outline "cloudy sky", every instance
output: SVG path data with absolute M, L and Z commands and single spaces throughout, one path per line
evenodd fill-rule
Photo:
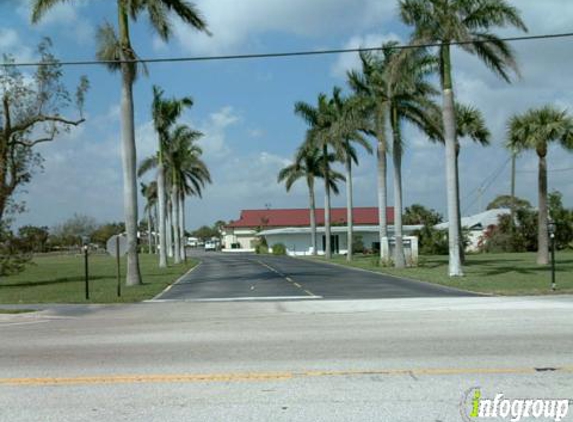
M 319 92 L 330 92 L 336 84 L 346 89 L 345 72 L 358 64 L 356 54 L 311 57 L 150 65 L 149 76 L 137 81 L 135 95 L 138 159 L 152 154 L 157 146 L 150 119 L 151 85 L 161 85 L 168 95 L 192 95 L 196 104 L 183 120 L 206 134 L 201 143 L 214 180 L 201 199 L 189 199 L 186 218 L 190 227 L 238 218 L 240 209 L 272 207 L 307 207 L 307 194 L 303 183 L 288 194 L 276 182 L 277 171 L 287 164 L 304 136 L 305 124 L 292 113 L 295 101 L 314 102 Z M 196 0 L 208 23 L 213 37 L 195 33 L 175 20 L 175 35 L 169 44 L 161 43 L 143 18 L 133 29 L 134 46 L 141 57 L 164 57 L 233 54 L 377 46 L 387 39 L 408 40 L 408 31 L 396 17 L 397 2 L 374 0 Z M 44 169 L 18 197 L 27 203 L 28 211 L 18 217 L 17 224 L 53 225 L 76 213 L 87 214 L 102 222 L 122 219 L 122 189 L 119 141 L 119 78 L 100 67 L 66 67 L 66 80 L 71 86 L 85 73 L 93 85 L 87 99 L 87 123 L 51 144 L 38 148 L 45 159 Z M 459 100 L 479 107 L 485 114 L 494 139 L 489 149 L 464 143 L 461 161 L 463 214 L 475 213 L 497 195 L 509 192 L 509 157 L 503 147 L 507 116 L 549 102 L 572 110 L 573 90 L 570 75 L 573 62 L 571 39 L 515 43 L 522 75 L 511 85 L 504 84 L 473 58 L 457 51 L 454 56 L 456 90 Z M 52 38 L 57 56 L 63 60 L 88 60 L 94 58 L 96 27 L 105 21 L 115 22 L 115 2 L 79 0 L 56 7 L 38 26 L 30 26 L 28 0 L 0 0 L 0 53 L 9 53 L 21 61 L 34 60 L 34 47 L 44 35 Z M 445 204 L 443 147 L 430 144 L 421 134 L 408 127 L 404 163 L 404 204 L 420 203 L 444 212 Z M 533 34 L 572 32 L 573 4 L 570 0 L 514 0 Z M 573 206 L 573 155 L 554 147 L 549 154 L 549 187 L 563 192 L 567 206 Z M 363 154 L 355 179 L 356 206 L 376 205 L 375 158 Z M 518 159 L 517 194 L 536 204 L 536 156 L 529 152 Z M 339 196 L 333 204 L 343 206 L 344 198 Z M 480 201 L 479 187 L 486 188 Z

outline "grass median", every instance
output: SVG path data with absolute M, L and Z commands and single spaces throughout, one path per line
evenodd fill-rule
M 551 266 L 540 266 L 536 264 L 536 253 L 516 253 L 514 254 L 490 254 L 468 255 L 466 264 L 464 268 L 465 276 L 460 278 L 451 278 L 447 276 L 448 270 L 448 256 L 421 256 L 419 266 L 414 268 L 399 269 L 379 266 L 377 257 L 357 255 L 351 263 L 347 262 L 345 256 L 337 256 L 333 258 L 332 262 L 339 264 L 370 270 L 395 276 L 423 281 L 480 293 L 499 295 L 537 295 L 552 294 L 551 288 Z M 573 294 L 573 251 L 565 251 L 556 253 L 556 271 L 557 293 L 564 293 Z M 313 259 L 325 260 L 321 256 Z
M 152 298 L 197 264 L 198 260 L 188 259 L 187 263 L 178 265 L 171 265 L 165 269 L 160 269 L 158 265 L 158 257 L 154 255 L 140 254 L 140 264 L 143 282 L 141 286 L 125 287 L 125 280 L 126 258 L 122 259 L 121 265 L 122 279 L 122 296 L 117 298 L 116 260 L 108 255 L 90 255 L 89 260 L 89 275 L 90 301 L 85 300 L 84 256 L 80 255 L 52 256 L 39 256 L 20 274 L 0 278 L 0 303 L 9 304 L 44 303 L 132 303 Z

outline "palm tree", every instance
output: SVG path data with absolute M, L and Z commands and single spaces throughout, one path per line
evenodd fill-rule
M 340 160 L 344 163 L 346 172 L 347 204 L 347 260 L 352 261 L 353 231 L 353 206 L 352 163 L 358 165 L 357 151 L 353 144 L 356 144 L 362 147 L 371 155 L 373 151 L 369 143 L 362 135 L 360 131 L 368 129 L 368 124 L 364 116 L 364 112 L 361 101 L 355 97 L 350 97 L 346 98 L 342 97 L 340 88 L 335 87 L 333 91 L 332 104 L 334 111 L 334 121 L 332 127 L 331 139 L 337 140 L 337 147 L 342 153 Z
M 152 114 L 155 130 L 158 135 L 157 174 L 157 180 L 159 203 L 159 221 L 160 243 L 160 267 L 163 268 L 167 266 L 167 255 L 172 249 L 171 234 L 171 226 L 167 227 L 168 212 L 166 200 L 166 194 L 165 153 L 170 147 L 170 130 L 182 114 L 186 108 L 190 108 L 193 104 L 193 100 L 189 97 L 165 99 L 163 97 L 164 91 L 154 85 L 153 92 Z
M 491 134 L 486 124 L 484 116 L 479 109 L 465 104 L 456 103 L 455 108 L 456 129 L 455 162 L 456 193 L 457 201 L 458 230 L 462 233 L 461 218 L 461 202 L 460 193 L 459 158 L 461 151 L 461 145 L 460 140 L 466 138 L 474 142 L 483 146 L 490 146 Z M 434 114 L 435 125 L 433 126 L 438 130 L 428 134 L 432 142 L 438 141 L 444 144 L 445 140 L 443 125 L 443 121 L 441 117 L 441 111 Z M 462 237 L 460 237 L 459 250 L 461 263 L 465 263 L 465 245 Z
M 360 52 L 361 72 L 353 71 L 348 73 L 348 82 L 352 90 L 362 101 L 362 105 L 370 121 L 370 133 L 374 135 L 377 141 L 377 147 L 376 151 L 377 159 L 378 207 L 379 226 L 380 256 L 381 262 L 389 263 L 388 225 L 387 216 L 387 157 L 388 145 L 387 134 L 389 105 L 387 96 L 388 92 L 386 81 L 386 70 L 389 65 L 389 58 L 387 54 L 381 56 L 366 52 Z
M 320 149 L 307 140 L 298 150 L 295 158 L 294 163 L 280 170 L 278 177 L 278 183 L 285 182 L 287 193 L 298 179 L 306 179 L 309 195 L 310 214 L 311 240 L 312 255 L 317 255 L 316 216 L 315 194 L 314 190 L 315 184 L 315 179 L 323 177 L 323 160 Z M 329 175 L 330 185 L 330 190 L 335 192 L 339 191 L 335 182 L 344 178 L 341 174 L 334 172 Z M 331 163 L 336 159 L 332 153 L 328 159 Z
M 171 140 L 169 153 L 168 164 L 170 168 L 172 191 L 172 201 L 177 203 L 177 210 L 173 214 L 176 251 L 175 253 L 179 252 L 178 260 L 184 261 L 186 259 L 185 246 L 185 196 L 191 195 L 202 197 L 202 192 L 206 183 L 211 183 L 211 175 L 206 165 L 200 157 L 202 154 L 202 149 L 194 143 L 204 135 L 201 132 L 193 130 L 185 125 L 179 125 L 173 131 L 170 136 Z
M 184 0 L 117 0 L 118 35 L 109 23 L 99 28 L 98 36 L 98 58 L 106 60 L 116 60 L 107 66 L 112 71 L 120 71 L 122 76 L 121 110 L 122 134 L 122 151 L 124 186 L 124 207 L 128 245 L 128 258 L 126 278 L 127 285 L 138 285 L 142 283 L 137 252 L 137 230 L 138 212 L 137 201 L 136 152 L 134 122 L 133 86 L 137 75 L 136 54 L 131 43 L 129 26 L 130 18 L 135 21 L 142 13 L 146 13 L 153 28 L 163 41 L 168 41 L 172 33 L 172 25 L 169 14 L 173 13 L 193 28 L 208 33 L 206 24 L 201 15 L 194 5 Z M 63 3 L 69 0 L 33 0 L 32 7 L 32 22 L 37 23 L 47 11 L 59 3 Z
M 325 223 L 325 258 L 330 259 L 332 255 L 331 240 L 330 214 L 331 192 L 330 168 L 329 155 L 330 157 L 329 148 L 333 141 L 329 135 L 333 120 L 333 115 L 332 104 L 325 94 L 321 93 L 318 97 L 317 106 L 315 107 L 303 102 L 297 102 L 295 105 L 295 113 L 303 118 L 309 124 L 310 128 L 307 133 L 307 139 L 309 143 L 320 149 L 322 158 L 321 171 L 324 176 L 325 200 L 325 214 L 324 219 Z
M 202 152 L 201 148 L 194 144 L 203 134 L 184 125 L 179 125 L 164 134 L 164 143 L 162 153 L 162 161 L 159 160 L 159 154 L 144 159 L 140 165 L 138 173 L 141 176 L 152 169 L 162 169 L 166 176 L 164 180 L 169 189 L 164 189 L 166 206 L 165 219 L 167 255 L 174 258 L 175 264 L 185 259 L 184 242 L 184 195 L 195 195 L 201 197 L 203 189 L 206 183 L 211 183 L 210 173 L 206 165 L 200 158 Z M 169 255 L 170 248 L 175 250 Z
M 406 265 L 403 247 L 403 229 L 402 216 L 403 212 L 402 189 L 402 158 L 404 146 L 402 131 L 402 122 L 405 121 L 417 127 L 425 133 L 433 134 L 436 129 L 434 117 L 439 110 L 439 106 L 432 99 L 439 93 L 427 79 L 436 69 L 436 59 L 429 55 L 426 49 L 409 49 L 398 52 L 395 48 L 396 43 L 391 42 L 384 45 L 384 52 L 388 65 L 385 75 L 389 108 L 389 120 L 391 131 L 394 178 L 394 235 L 395 239 L 394 256 L 394 265 L 399 268 L 404 268 Z
M 157 199 L 157 186 L 156 182 L 152 182 L 148 184 L 141 183 L 141 193 L 146 200 L 145 211 L 147 215 L 148 237 L 148 253 L 153 255 L 153 245 L 152 228 L 154 221 L 152 215 L 152 209 L 155 207 Z
M 491 69 L 509 83 L 509 70 L 517 71 L 514 54 L 508 44 L 489 31 L 494 27 L 514 27 L 528 31 L 520 16 L 519 11 L 505 0 L 400 0 L 401 19 L 407 24 L 414 27 L 413 44 L 435 43 L 439 44 L 439 59 L 440 79 L 443 96 L 443 119 L 445 138 L 446 171 L 449 225 L 449 276 L 463 276 L 460 255 L 460 237 L 458 216 L 457 191 L 455 174 L 456 134 L 455 105 L 453 88 L 451 54 L 451 44 L 460 42 L 460 48 L 469 53 L 476 55 Z
M 548 149 L 551 143 L 559 143 L 564 149 L 573 150 L 573 117 L 566 111 L 557 109 L 553 106 L 546 106 L 541 108 L 530 110 L 523 114 L 512 117 L 508 125 L 508 140 L 507 147 L 512 151 L 535 150 L 539 159 L 538 184 L 539 205 L 538 222 L 538 245 L 537 264 L 546 265 L 549 261 L 548 237 L 547 170 L 547 158 Z
M 455 167 L 457 195 L 459 233 L 462 234 L 461 219 L 461 209 L 459 171 L 459 159 L 461 147 L 460 139 L 468 138 L 474 142 L 483 146 L 490 146 L 491 134 L 486 124 L 485 119 L 479 109 L 470 106 L 457 103 L 455 107 L 456 113 L 456 156 Z M 464 265 L 465 261 L 465 244 L 461 235 L 459 248 L 460 254 L 460 260 Z

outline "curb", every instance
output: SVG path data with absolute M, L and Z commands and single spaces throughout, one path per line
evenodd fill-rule
M 174 282 L 168 286 L 158 294 L 151 299 L 144 301 L 145 302 L 153 302 L 157 300 L 164 294 L 171 290 L 175 285 L 179 283 L 186 277 L 200 266 L 203 262 L 204 261 L 200 261 L 200 262 L 184 274 L 181 276 Z

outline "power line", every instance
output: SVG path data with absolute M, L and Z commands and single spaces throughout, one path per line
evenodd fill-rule
M 387 48 L 380 45 L 380 47 L 372 47 L 340 49 L 310 50 L 304 51 L 280 52 L 253 54 L 222 55 L 216 56 L 197 56 L 162 58 L 140 58 L 129 60 L 98 60 L 35 62 L 5 63 L 0 66 L 13 67 L 28 67 L 45 66 L 57 64 L 64 66 L 84 66 L 129 63 L 130 64 L 174 63 L 183 62 L 198 62 L 232 60 L 239 60 L 294 57 L 326 55 L 380 51 Z M 573 38 L 573 33 L 558 33 L 554 34 L 549 34 L 513 37 L 500 38 L 501 41 L 508 42 L 512 42 L 566 38 Z M 428 43 L 426 44 L 397 45 L 390 48 L 398 50 L 407 49 L 440 47 L 442 43 Z M 449 45 L 456 46 L 468 45 L 477 43 L 484 44 L 493 42 L 489 40 L 471 40 L 463 42 L 453 42 Z
M 503 172 L 507 165 L 511 161 L 511 157 L 507 158 L 503 164 L 493 173 L 485 179 L 482 183 L 477 189 L 479 193 L 476 199 L 463 209 L 463 214 L 475 204 L 479 199 L 480 201 L 480 196 L 484 194 L 493 184 L 499 177 Z

